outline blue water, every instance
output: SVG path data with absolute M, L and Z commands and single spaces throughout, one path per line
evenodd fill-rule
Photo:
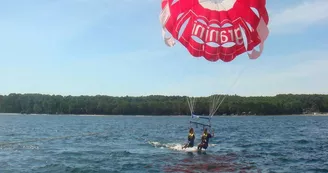
M 8 115 L 0 115 L 0 173 L 31 172 L 35 173 L 42 172 L 129 172 L 133 173 L 142 172 L 293 172 L 297 173 L 304 172 L 328 172 L 328 117 L 300 116 L 274 116 L 264 117 L 260 116 L 242 117 L 216 117 L 213 121 L 215 132 L 215 138 L 211 139 L 210 144 L 214 144 L 204 153 L 178 151 L 164 146 L 184 144 L 188 130 L 188 117 L 166 117 L 100 116 L 94 117 L 88 116 Z M 196 129 L 196 143 L 199 143 L 200 129 Z M 160 146 L 152 145 L 159 142 Z

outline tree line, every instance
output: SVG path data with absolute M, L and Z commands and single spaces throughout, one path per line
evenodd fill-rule
M 190 110 L 188 106 L 186 96 L 169 96 L 155 95 L 135 97 L 129 96 L 116 97 L 100 95 L 94 96 L 67 96 L 55 95 L 33 94 L 18 94 L 15 93 L 7 95 L 0 95 L 0 113 L 43 114 L 90 114 L 113 115 L 190 115 Z M 299 95 L 287 94 L 281 94 L 274 96 L 264 96 L 244 97 L 236 95 L 228 95 L 216 113 L 216 115 L 279 115 L 300 114 L 318 112 L 328 112 L 328 95 L 321 95 L 317 94 L 309 95 L 303 94 Z M 209 106 L 212 102 L 213 95 L 208 97 L 197 97 L 195 105 L 194 113 L 201 115 L 209 113 Z

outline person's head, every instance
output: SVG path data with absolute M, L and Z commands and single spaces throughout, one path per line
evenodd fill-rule
M 207 128 L 204 129 L 204 134 L 207 134 Z
M 194 133 L 194 132 L 193 128 L 190 128 L 189 133 Z

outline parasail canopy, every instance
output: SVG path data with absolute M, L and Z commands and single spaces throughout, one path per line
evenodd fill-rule
M 171 47 L 175 45 L 177 40 L 187 49 L 192 56 L 197 57 L 203 57 L 209 61 L 216 61 L 220 60 L 227 62 L 234 60 L 237 56 L 246 52 L 251 59 L 255 59 L 259 57 L 263 51 L 264 43 L 269 33 L 268 26 L 269 19 L 266 7 L 266 0 L 162 0 L 162 12 L 160 16 L 160 21 L 163 28 L 162 34 L 166 44 Z M 259 45 L 259 51 L 254 49 Z M 171 36 L 166 36 L 167 32 Z

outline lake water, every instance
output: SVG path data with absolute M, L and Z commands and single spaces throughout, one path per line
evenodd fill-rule
M 35 173 L 42 172 L 126 172 L 136 173 L 141 172 L 293 172 L 297 173 L 306 172 L 328 172 L 328 117 L 302 116 L 272 116 L 226 117 L 215 117 L 212 122 L 215 133 L 215 137 L 210 140 L 210 145 L 205 153 L 179 151 L 181 144 L 186 142 L 189 124 L 189 117 L 166 117 L 104 116 L 79 116 L 35 115 L 0 115 L 0 173 L 31 172 Z M 196 131 L 196 145 L 200 139 L 201 130 L 199 127 Z

